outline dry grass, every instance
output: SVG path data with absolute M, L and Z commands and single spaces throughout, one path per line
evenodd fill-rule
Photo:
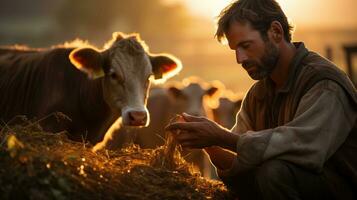
M 101 151 L 93 153 L 89 144 L 79 143 L 68 140 L 65 133 L 52 134 L 44 132 L 36 123 L 25 122 L 20 126 L 13 126 L 3 125 L 0 132 L 0 199 L 152 199 L 230 199 L 229 193 L 221 182 L 208 180 L 201 177 L 199 173 L 193 172 L 192 167 L 185 162 L 181 157 L 174 142 L 169 139 L 166 145 L 154 150 L 141 149 L 134 145 L 118 151 Z

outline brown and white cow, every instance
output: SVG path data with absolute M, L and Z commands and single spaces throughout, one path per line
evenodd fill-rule
M 217 94 L 218 88 L 215 86 L 210 85 L 195 77 L 190 77 L 183 80 L 183 85 L 174 85 L 164 89 L 160 93 L 159 89 L 153 90 L 150 95 L 148 102 L 148 108 L 151 113 L 161 119 L 160 125 L 155 123 L 156 119 L 152 120 L 153 124 L 146 128 L 138 131 L 140 132 L 137 138 L 137 143 L 144 148 L 154 148 L 163 145 L 164 141 L 162 140 L 164 128 L 175 115 L 185 112 L 195 116 L 211 116 L 211 112 L 206 105 L 205 102 L 212 98 Z M 160 132 L 161 138 L 157 135 L 152 135 Z
M 233 99 L 227 96 L 223 96 L 219 98 L 218 103 L 218 107 L 212 109 L 212 112 L 214 121 L 226 128 L 231 129 L 235 123 L 236 119 L 236 115 L 240 108 L 241 107 L 242 99 L 237 99 L 235 98 Z
M 165 79 L 173 75 L 181 69 L 181 63 L 172 56 L 164 54 L 150 54 L 147 47 L 137 34 L 126 35 L 118 32 L 113 34 L 113 38 L 102 51 L 92 47 L 86 47 L 70 48 L 58 47 L 47 50 L 19 50 L 14 48 L 0 49 L 0 119 L 6 123 L 18 115 L 25 115 L 31 119 L 35 118 L 40 119 L 50 115 L 55 112 L 63 112 L 70 120 L 59 122 L 54 118 L 45 119 L 42 124 L 45 130 L 55 132 L 65 130 L 69 133 L 71 139 L 79 141 L 84 138 L 92 143 L 96 143 L 102 139 L 104 134 L 111 124 L 121 115 L 123 126 L 147 126 L 149 122 L 149 116 L 146 106 L 147 95 L 151 79 Z

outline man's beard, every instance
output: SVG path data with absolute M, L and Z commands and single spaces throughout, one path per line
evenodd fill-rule
M 264 54 L 261 59 L 259 64 L 257 61 L 249 60 L 243 63 L 242 64 L 245 69 L 249 69 L 250 67 L 254 67 L 257 69 L 254 71 L 248 72 L 249 75 L 252 79 L 257 80 L 261 80 L 265 78 L 270 75 L 275 68 L 277 64 L 279 57 L 279 50 L 272 42 L 268 41 L 266 42 L 265 43 L 265 49 Z

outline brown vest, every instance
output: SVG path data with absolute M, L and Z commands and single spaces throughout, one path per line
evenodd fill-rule
M 332 63 L 313 52 L 308 52 L 303 43 L 297 44 L 297 52 L 291 64 L 289 73 L 288 81 L 285 86 L 274 95 L 272 87 L 272 83 L 270 79 L 265 79 L 256 83 L 247 95 L 248 101 L 247 110 L 255 115 L 249 117 L 253 120 L 253 130 L 257 131 L 281 126 L 293 120 L 295 114 L 301 98 L 318 82 L 322 80 L 333 80 L 343 88 L 356 109 L 357 109 L 357 90 L 344 72 L 338 68 Z M 346 140 L 341 146 L 325 164 L 325 168 L 333 171 L 346 178 L 353 187 L 357 189 L 357 126 L 355 121 L 355 126 L 350 132 Z

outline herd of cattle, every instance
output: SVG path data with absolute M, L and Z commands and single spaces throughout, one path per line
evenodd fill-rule
M 103 50 L 99 50 L 92 46 L 84 46 L 72 48 L 58 46 L 50 49 L 21 49 L 13 47 L 5 48 L 0 48 L 0 118 L 3 126 L 18 116 L 24 115 L 30 119 L 41 121 L 40 125 L 47 131 L 56 133 L 65 130 L 69 138 L 76 141 L 87 141 L 95 145 L 94 151 L 104 148 L 111 149 L 117 149 L 134 142 L 144 148 L 154 148 L 164 144 L 165 133 L 164 128 L 175 115 L 184 112 L 198 116 L 205 116 L 214 120 L 226 128 L 231 128 L 235 121 L 235 114 L 240 109 L 241 100 L 237 98 L 231 98 L 222 84 L 209 83 L 194 77 L 190 77 L 180 82 L 171 82 L 158 86 L 154 85 L 150 89 L 150 82 L 163 81 L 177 74 L 182 68 L 180 61 L 172 55 L 149 53 L 148 48 L 137 34 L 126 35 L 119 32 L 113 34 L 113 38 L 108 42 Z M 186 155 L 187 160 L 194 162 L 207 177 L 212 177 L 212 167 L 203 151 L 195 150 Z M 58 112 L 62 113 L 68 117 L 59 119 L 51 115 Z M 218 104 L 212 108 L 212 102 Z

